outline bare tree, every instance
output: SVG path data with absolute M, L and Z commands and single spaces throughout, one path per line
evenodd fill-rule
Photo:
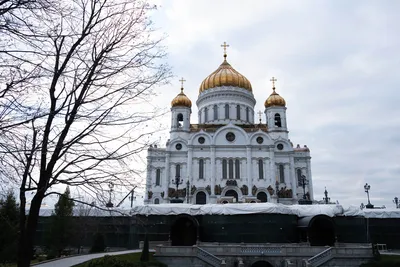
M 32 250 L 34 234 L 37 226 L 40 207 L 44 198 L 57 192 L 57 185 L 69 185 L 72 192 L 75 187 L 100 200 L 110 183 L 122 187 L 133 187 L 136 182 L 133 178 L 137 175 L 136 156 L 147 147 L 147 137 L 153 133 L 146 123 L 158 114 L 154 109 L 146 109 L 153 94 L 152 88 L 167 81 L 170 76 L 169 67 L 161 62 L 165 54 L 160 43 L 163 38 L 155 34 L 148 16 L 154 8 L 141 1 L 129 0 L 79 0 L 65 1 L 59 0 L 52 13 L 41 14 L 40 20 L 32 20 L 30 27 L 35 29 L 35 34 L 29 37 L 29 42 L 16 43 L 16 50 L 8 50 L 4 57 L 8 63 L 25 64 L 25 69 L 32 73 L 28 82 L 14 84 L 9 99 L 20 98 L 19 91 L 24 96 L 23 111 L 17 106 L 11 112 L 3 115 L 3 130 L 0 145 L 0 160 L 4 167 L 2 175 L 8 180 L 18 184 L 20 189 L 20 236 L 18 266 L 29 266 Z M 27 194 L 32 197 L 27 217 L 25 213 Z

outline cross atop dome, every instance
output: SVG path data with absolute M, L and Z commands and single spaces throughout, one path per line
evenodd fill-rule
M 225 42 L 220 46 L 223 47 L 224 51 L 224 56 L 225 60 L 227 56 L 226 49 L 228 47 L 229 47 L 228 43 L 227 45 L 226 42 Z
M 185 81 L 186 83 L 186 80 L 182 77 L 179 81 L 181 82 L 181 89 L 182 93 L 183 91 L 184 85 L 183 87 Z
M 274 77 L 273 77 L 269 80 L 272 81 L 273 89 L 274 91 L 275 89 L 275 82 L 278 80 Z

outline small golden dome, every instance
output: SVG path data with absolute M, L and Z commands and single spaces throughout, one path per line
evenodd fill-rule
M 172 107 L 176 107 L 180 106 L 187 107 L 191 108 L 192 104 L 191 100 L 183 93 L 183 86 L 181 89 L 181 92 L 172 100 L 171 105 Z
M 275 91 L 275 87 L 273 87 L 273 92 L 267 99 L 264 104 L 265 107 L 281 106 L 284 107 L 286 106 L 286 103 L 283 97 L 282 97 L 277 93 Z
M 251 92 L 252 92 L 252 88 L 251 84 L 248 79 L 233 68 L 226 60 L 226 55 L 225 53 L 223 63 L 219 66 L 220 67 L 216 70 L 206 78 L 202 82 L 200 87 L 199 92 L 200 93 L 208 89 L 223 86 L 231 86 L 243 88 Z

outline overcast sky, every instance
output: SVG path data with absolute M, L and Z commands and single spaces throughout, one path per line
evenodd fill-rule
M 270 77 L 277 77 L 276 90 L 287 101 L 287 118 L 291 141 L 295 144 L 307 145 L 311 149 L 313 182 L 315 199 L 322 199 L 325 185 L 331 199 L 345 205 L 367 203 L 363 185 L 368 182 L 371 186 L 370 196 L 372 204 L 393 207 L 392 199 L 396 196 L 400 197 L 400 112 L 398 107 L 400 82 L 400 25 L 400 1 L 284 1 L 280 0 L 274 1 L 232 1 L 157 0 L 159 10 L 152 15 L 155 26 L 168 36 L 165 42 L 168 53 L 167 61 L 172 66 L 175 77 L 169 86 L 157 89 L 158 95 L 154 102 L 158 106 L 168 108 L 173 97 L 179 93 L 180 84 L 178 80 L 182 77 L 186 78 L 185 92 L 193 102 L 192 113 L 192 123 L 197 123 L 197 108 L 195 104 L 201 82 L 221 64 L 223 52 L 220 46 L 225 40 L 230 46 L 228 50 L 228 62 L 251 81 L 257 104 L 255 110 L 264 110 L 263 103 L 271 92 Z M 169 116 L 162 121 L 164 127 L 169 128 Z M 167 130 L 162 135 L 165 140 L 169 136 Z M 163 138 L 161 145 L 165 145 Z

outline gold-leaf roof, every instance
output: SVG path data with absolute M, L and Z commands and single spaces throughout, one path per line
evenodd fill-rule
M 173 107 L 178 107 L 180 106 L 187 107 L 191 108 L 192 104 L 191 100 L 183 93 L 183 86 L 181 89 L 181 92 L 172 100 L 171 105 Z
M 225 59 L 218 69 L 216 70 L 203 80 L 200 87 L 199 92 L 200 93 L 211 88 L 219 87 L 224 86 L 232 86 L 236 87 L 243 88 L 251 92 L 252 92 L 252 87 L 250 81 L 244 76 L 234 69 L 226 60 L 226 55 L 224 55 Z
M 285 107 L 286 105 L 286 103 L 283 97 L 282 97 L 275 91 L 275 87 L 273 87 L 273 91 L 272 93 L 267 99 L 264 104 L 265 107 L 281 106 Z

